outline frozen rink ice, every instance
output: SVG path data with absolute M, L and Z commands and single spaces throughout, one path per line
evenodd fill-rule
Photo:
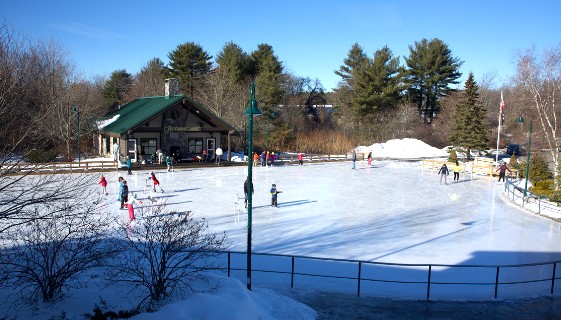
M 502 194 L 505 185 L 485 176 L 461 176 L 460 183 L 454 183 L 451 175 L 447 177 L 448 184 L 440 184 L 438 175 L 433 171 L 422 171 L 420 162 L 374 161 L 371 167 L 367 167 L 366 161 L 359 161 L 354 171 L 350 162 L 306 164 L 302 167 L 295 165 L 283 165 L 271 167 L 253 167 L 254 189 L 252 223 L 253 252 L 361 260 L 366 261 L 428 264 L 515 264 L 550 261 L 560 259 L 561 228 L 558 223 L 523 211 L 506 200 Z M 193 211 L 196 218 L 207 218 L 211 232 L 226 232 L 233 251 L 245 251 L 247 247 L 247 212 L 243 205 L 243 186 L 247 173 L 247 166 L 178 169 L 174 172 L 155 171 L 166 193 L 156 193 L 157 203 L 145 201 L 144 205 L 157 205 L 167 201 L 169 210 Z M 132 176 L 126 176 L 131 191 L 143 198 L 144 181 L 150 171 L 138 171 Z M 269 190 L 273 182 L 282 193 L 278 197 L 279 208 L 271 208 Z M 117 172 L 108 176 L 109 184 L 108 190 L 116 190 Z M 108 206 L 114 214 L 124 216 L 116 201 Z M 116 197 L 115 192 L 108 197 Z

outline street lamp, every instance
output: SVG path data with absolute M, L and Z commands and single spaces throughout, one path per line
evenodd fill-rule
M 532 122 L 530 122 L 530 127 L 528 145 L 527 158 L 526 169 L 525 180 L 524 197 L 528 196 L 527 195 L 527 191 L 529 174 L 529 170 L 531 153 L 531 147 L 532 127 Z M 525 122 L 523 117 L 521 115 L 518 119 L 518 123 L 522 124 Z
M 80 125 L 80 113 L 76 105 L 72 107 L 72 112 L 76 112 L 77 113 L 78 127 L 78 159 L 79 163 L 81 159 L 80 142 L 80 132 L 81 134 Z
M 253 123 L 253 115 L 260 115 L 261 111 L 257 107 L 257 102 L 255 99 L 255 86 L 253 80 L 251 84 L 251 89 L 250 104 L 245 112 L 248 116 L 248 191 L 247 195 L 248 199 L 248 223 L 247 246 L 247 288 L 251 291 L 251 248 L 252 226 L 252 195 L 253 191 L 252 182 L 252 160 L 253 152 L 252 145 Z

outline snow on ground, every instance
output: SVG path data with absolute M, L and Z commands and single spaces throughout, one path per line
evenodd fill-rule
M 253 168 L 254 193 L 253 202 L 253 252 L 386 262 L 446 264 L 513 264 L 548 261 L 560 259 L 561 228 L 558 223 L 525 213 L 499 198 L 505 185 L 498 185 L 494 179 L 478 176 L 462 176 L 460 183 L 439 184 L 439 177 L 433 172 L 423 172 L 419 163 L 377 159 L 370 167 L 362 160 L 353 171 L 350 162 L 324 163 Z M 166 202 L 170 210 L 193 210 L 195 217 L 206 217 L 211 232 L 226 232 L 233 251 L 246 251 L 247 215 L 243 208 L 243 183 L 247 174 L 246 166 L 218 167 L 210 168 L 178 168 L 173 172 L 154 170 L 166 193 L 154 194 L 159 204 Z M 267 283 L 254 283 L 252 293 L 245 290 L 245 281 L 228 278 L 221 280 L 223 286 L 216 292 L 195 295 L 185 300 L 168 305 L 155 314 L 139 315 L 137 319 L 315 319 L 315 313 L 304 305 L 267 288 Z M 32 315 L 20 313 L 20 318 L 48 319 L 64 310 L 70 318 L 77 319 L 86 312 L 90 312 L 101 295 L 110 296 L 112 305 L 133 305 L 123 292 L 110 293 L 117 288 L 108 287 L 96 292 L 75 291 L 72 297 L 57 304 L 54 310 Z M 128 179 L 129 189 L 143 199 L 143 190 L 149 171 L 135 171 L 132 176 L 121 171 L 106 174 L 109 190 L 107 213 L 116 219 L 127 219 L 125 211 L 119 211 L 116 199 L 118 174 Z M 402 139 L 403 147 L 396 139 L 383 144 L 388 156 L 404 159 L 429 156 L 444 156 L 432 148 L 412 139 Z M 280 191 L 278 208 L 271 208 L 269 190 L 274 182 Z M 0 318 L 5 312 L 6 305 L 0 305 Z M 0 296 L 9 296 L 9 290 L 0 292 Z M 399 150 L 407 153 L 400 157 Z M 379 155 L 384 154 L 380 145 Z
M 444 150 L 429 146 L 429 145 L 417 139 L 406 138 L 404 139 L 398 139 L 390 140 L 384 143 L 376 143 L 370 146 L 361 146 L 357 148 L 357 152 L 362 152 L 366 154 L 371 151 L 374 158 L 408 159 L 430 158 L 447 157 L 449 153 L 445 150 Z

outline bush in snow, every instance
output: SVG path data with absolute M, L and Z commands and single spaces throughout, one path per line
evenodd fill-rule
M 90 273 L 94 268 L 103 267 L 115 253 L 114 247 L 107 245 L 105 238 L 109 222 L 106 216 L 97 214 L 95 205 L 88 205 L 64 202 L 57 204 L 50 204 L 42 206 L 35 206 L 34 213 L 26 223 L 13 227 L 3 234 L 3 244 L 0 259 L 4 281 L 1 285 L 11 287 L 17 295 L 13 299 L 20 298 L 33 304 L 40 299 L 44 302 L 53 302 L 62 297 L 67 289 L 83 285 L 83 275 Z
M 35 149 L 26 154 L 26 159 L 27 161 L 33 163 L 46 163 L 53 162 L 56 158 L 58 155 L 58 151 L 55 149 L 41 150 L 43 149 Z
M 133 288 L 138 288 L 146 290 L 145 298 L 139 304 L 139 309 L 146 305 L 150 309 L 174 294 L 181 296 L 185 293 L 190 293 L 195 291 L 190 285 L 190 281 L 201 276 L 201 272 L 216 267 L 213 258 L 226 247 L 226 234 L 210 234 L 206 232 L 208 226 L 205 219 L 195 220 L 191 212 L 164 212 L 165 205 L 146 208 L 140 208 L 137 218 L 132 225 L 128 222 L 122 222 L 117 232 L 124 239 L 119 249 L 121 253 L 112 269 L 111 281 L 125 282 Z

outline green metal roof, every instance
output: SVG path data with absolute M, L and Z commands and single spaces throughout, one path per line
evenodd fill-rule
M 173 96 L 159 96 L 139 98 L 132 101 L 126 104 L 118 110 L 107 116 L 108 119 L 118 115 L 117 119 L 104 127 L 101 131 L 115 133 L 119 135 L 123 135 L 129 130 L 134 128 L 144 123 L 149 119 L 175 104 L 185 98 L 185 95 L 177 95 Z

